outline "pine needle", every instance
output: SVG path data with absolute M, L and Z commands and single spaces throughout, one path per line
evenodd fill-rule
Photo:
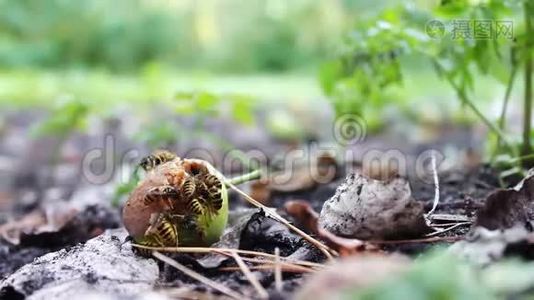
M 240 300 L 246 298 L 239 294 L 223 285 L 212 280 L 192 270 L 177 262 L 171 258 L 160 253 L 156 251 L 153 251 L 152 255 L 156 258 L 166 263 L 180 271 L 186 275 L 214 289 L 232 298 Z
M 282 290 L 282 276 L 280 260 L 280 252 L 278 247 L 276 247 L 275 250 L 275 256 L 274 271 L 275 287 L 276 291 L 281 292 Z
M 282 262 L 278 262 L 281 266 L 285 266 L 294 269 L 299 269 L 303 272 L 313 272 L 317 270 L 301 265 L 287 262 Z M 273 260 L 267 259 L 260 259 L 244 257 L 241 257 L 241 259 L 247 262 L 257 263 L 262 264 L 276 264 L 276 258 Z M 229 253 L 223 252 L 215 252 L 232 258 L 233 258 L 233 255 Z
M 293 225 L 288 221 L 277 213 L 273 209 L 269 208 L 253 198 L 234 185 L 231 180 L 227 178 L 220 172 L 208 162 L 202 161 L 199 160 L 199 163 L 203 163 L 212 173 L 216 174 L 223 179 L 226 185 L 234 190 L 246 199 L 250 203 L 255 206 L 264 210 L 267 215 L 280 222 L 301 236 L 309 242 L 317 247 L 321 251 L 323 252 L 328 259 L 332 260 L 333 258 L 332 253 L 336 252 L 327 246 L 312 237 Z
M 247 279 L 256 290 L 258 294 L 261 299 L 268 299 L 269 296 L 267 292 L 264 288 L 259 282 L 258 280 L 238 254 L 235 252 L 232 253 L 234 259 L 241 270 Z
M 248 267 L 252 270 L 262 270 L 271 271 L 275 268 L 274 264 L 268 264 L 264 265 L 260 265 Z M 281 266 L 281 271 L 289 273 L 310 273 L 308 272 L 298 268 L 294 268 L 286 266 Z M 240 271 L 240 267 L 224 267 L 217 269 L 220 271 Z
M 259 208 L 263 209 L 266 213 L 268 215 L 274 219 L 280 222 L 292 230 L 312 244 L 316 246 L 319 250 L 325 254 L 325 256 L 331 260 L 333 259 L 331 252 L 335 252 L 327 246 L 312 237 L 293 225 L 288 221 L 275 212 L 272 208 L 268 208 L 256 200 L 254 199 L 231 183 L 227 182 L 228 187 L 229 186 L 241 195 L 250 203 Z
M 234 252 L 244 255 L 260 256 L 269 258 L 274 259 L 275 255 L 267 253 L 254 251 L 237 249 L 227 248 L 200 247 L 155 247 L 136 244 L 132 243 L 132 246 L 138 248 L 152 250 L 167 252 L 182 253 L 211 253 L 211 252 L 229 256 L 232 255 L 225 252 L 233 253 Z M 295 260 L 289 259 L 285 257 L 280 257 L 283 263 L 295 264 L 298 265 L 316 268 L 323 268 L 324 265 L 317 263 L 307 261 L 299 260 Z

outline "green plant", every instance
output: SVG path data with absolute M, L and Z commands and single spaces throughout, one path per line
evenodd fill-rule
M 357 113 L 374 121 L 381 110 L 390 103 L 392 87 L 403 84 L 404 74 L 414 60 L 419 62 L 424 61 L 432 65 L 436 73 L 455 93 L 461 104 L 475 114 L 497 138 L 497 148 L 494 153 L 505 153 L 509 155 L 511 165 L 521 162 L 525 166 L 532 166 L 532 159 L 517 159 L 532 153 L 530 142 L 531 128 L 530 124 L 532 93 L 532 41 L 534 34 L 531 23 L 534 14 L 532 1 L 506 1 L 490 0 L 488 1 L 442 1 L 441 5 L 431 10 L 417 9 L 411 5 L 399 6 L 387 9 L 370 21 L 358 24 L 355 30 L 351 31 L 344 41 L 342 51 L 332 60 L 324 64 L 320 73 L 320 79 L 325 93 L 330 96 L 337 113 Z M 514 39 L 502 37 L 498 38 L 480 39 L 473 36 L 456 34 L 432 36 L 424 28 L 430 21 L 439 19 L 447 21 L 453 24 L 459 20 L 470 22 L 467 26 L 473 26 L 475 20 L 500 20 L 506 17 L 514 21 L 514 28 L 519 28 Z M 506 110 L 517 71 L 520 66 L 524 66 L 525 81 L 523 141 L 520 147 L 505 131 L 505 121 Z M 494 122 L 479 109 L 473 98 L 473 93 L 481 76 L 491 77 L 506 86 L 503 108 L 498 124 Z
M 229 113 L 232 118 L 244 125 L 250 125 L 254 122 L 253 105 L 254 98 L 252 96 L 240 94 L 216 94 L 204 91 L 200 91 L 198 92 L 181 92 L 176 94 L 175 99 L 175 111 L 179 114 L 194 116 L 197 120 L 197 124 L 200 124 L 207 118 L 221 115 L 225 110 L 229 109 Z
M 33 127 L 32 134 L 34 137 L 47 136 L 56 136 L 64 139 L 72 132 L 76 130 L 83 130 L 86 126 L 87 117 L 89 112 L 89 107 L 87 103 L 78 99 L 69 98 L 62 101 L 51 111 L 47 119 Z
M 495 263 L 485 268 L 479 268 L 457 258 L 443 250 L 433 250 L 416 259 L 410 269 L 406 272 L 388 279 L 376 285 L 362 289 L 347 289 L 344 293 L 344 299 L 379 299 L 383 300 L 398 299 L 532 299 L 532 292 L 534 265 L 528 262 L 509 258 Z

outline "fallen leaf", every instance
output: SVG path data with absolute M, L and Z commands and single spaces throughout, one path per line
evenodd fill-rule
M 20 241 L 20 237 L 23 232 L 28 232 L 28 233 L 37 231 L 41 227 L 45 226 L 47 223 L 46 217 L 43 211 L 39 210 L 35 210 L 27 214 L 20 219 L 11 221 L 0 226 L 0 236 L 5 240 L 14 245 L 18 245 Z
M 269 181 L 270 182 L 269 186 L 270 190 L 282 193 L 286 193 L 311 189 L 321 183 L 322 184 L 330 182 L 338 175 L 338 167 L 336 159 L 330 153 L 325 152 L 317 154 L 314 158 L 313 156 L 305 157 L 302 162 L 298 161 L 295 164 L 290 170 L 286 170 L 277 173 L 273 173 Z
M 250 196 L 264 205 L 269 206 L 270 202 L 271 190 L 269 186 L 269 183 L 263 180 L 258 180 L 250 183 Z
M 19 220 L 13 221 L 0 226 L 0 236 L 5 240 L 13 245 L 19 245 L 23 247 L 33 246 L 49 248 L 74 244 L 85 241 L 102 233 L 105 229 L 118 227 L 120 223 L 118 216 L 115 212 L 110 209 L 95 205 L 90 205 L 80 212 L 68 206 L 56 209 L 50 208 L 46 211 L 36 210 L 28 214 Z

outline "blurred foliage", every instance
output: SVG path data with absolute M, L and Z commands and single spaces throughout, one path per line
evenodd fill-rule
M 534 285 L 534 264 L 513 260 L 502 261 L 483 269 L 471 266 L 450 255 L 441 251 L 434 251 L 417 259 L 415 263 L 407 273 L 385 281 L 375 286 L 359 291 L 347 290 L 344 294 L 346 299 L 379 299 L 383 300 L 396 299 L 415 299 L 419 300 L 432 299 L 466 300 L 473 299 L 526 299 L 533 296 L 532 289 Z
M 123 183 L 118 184 L 115 188 L 114 193 L 111 199 L 111 204 L 115 207 L 120 207 L 121 201 L 125 199 L 127 195 L 128 195 L 132 192 L 139 182 L 141 178 L 139 174 L 141 168 L 137 165 L 134 169 L 131 175 L 127 181 Z
M 235 120 L 244 125 L 250 125 L 255 122 L 253 110 L 254 97 L 242 94 L 216 94 L 204 91 L 199 92 L 181 92 L 176 94 L 175 99 L 175 111 L 180 114 L 187 115 L 194 115 L 201 121 L 208 117 L 213 117 L 227 113 Z
M 436 6 L 433 11 L 417 8 L 411 3 L 386 9 L 377 16 L 369 20 L 358 22 L 355 28 L 346 35 L 342 46 L 335 58 L 321 66 L 320 79 L 324 92 L 331 97 L 337 111 L 341 113 L 351 112 L 359 113 L 364 106 L 376 106 L 379 110 L 392 96 L 388 92 L 388 87 L 403 84 L 403 70 L 410 67 L 414 59 L 425 62 L 429 65 L 440 65 L 436 69 L 440 75 L 447 77 L 458 84 L 458 88 L 463 92 L 474 89 L 474 77 L 477 71 L 483 74 L 489 74 L 506 83 L 509 61 L 499 59 L 505 55 L 504 51 L 512 46 L 512 41 L 507 39 L 492 39 L 454 38 L 451 33 L 434 39 L 425 32 L 425 25 L 432 20 L 438 20 L 443 23 L 459 20 L 500 20 L 504 17 L 513 18 L 512 9 L 501 1 L 486 1 L 475 4 L 465 1 L 446 2 L 451 4 Z
M 304 129 L 302 128 L 302 124 L 299 124 L 298 119 L 294 116 L 290 114 L 287 110 L 277 109 L 278 110 L 273 110 L 267 113 L 265 124 L 266 128 L 271 135 L 275 138 L 279 140 L 294 141 L 298 140 L 305 135 Z
M 420 70 L 427 66 L 432 66 L 438 77 L 453 90 L 463 106 L 473 112 L 507 146 L 505 150 L 516 156 L 516 149 L 510 140 L 475 104 L 474 92 L 481 77 L 490 77 L 505 88 L 514 72 L 516 61 L 522 59 L 533 48 L 525 46 L 527 37 L 523 27 L 522 0 L 489 0 L 487 1 L 443 1 L 439 4 L 430 7 L 416 6 L 409 2 L 387 8 L 375 16 L 357 23 L 354 29 L 348 33 L 334 58 L 322 65 L 319 76 L 323 90 L 330 98 L 338 115 L 352 113 L 364 116 L 372 128 L 380 125 L 385 106 L 393 104 L 402 110 L 410 109 L 410 102 L 397 98 L 398 87 L 404 84 L 404 75 L 415 67 Z M 474 37 L 474 20 L 512 20 L 514 28 L 514 39 L 504 37 L 484 39 Z M 426 32 L 431 21 L 444 25 L 443 31 Z M 470 32 L 464 33 L 458 22 L 469 20 Z
M 143 0 L 135 1 L 123 0 L 107 1 L 95 0 L 77 1 L 1 0 L 0 5 L 0 67 L 7 68 L 34 67 L 52 68 L 65 67 L 96 67 L 120 72 L 138 70 L 148 63 L 159 62 L 170 66 L 184 68 L 201 68 L 216 71 L 236 72 L 259 71 L 281 71 L 310 66 L 310 63 L 317 62 L 326 54 L 328 47 L 338 36 L 353 11 L 344 1 L 315 0 L 286 1 L 282 0 L 249 0 L 200 1 L 190 0 L 171 1 L 163 0 Z
M 317 87 L 315 77 L 311 75 L 307 76 L 296 74 L 261 75 L 257 74 L 243 75 L 210 75 L 200 72 L 184 73 L 153 67 L 143 69 L 137 74 L 114 74 L 110 72 L 93 70 L 79 71 L 72 70 L 62 71 L 15 70 L 0 72 L 0 107 L 25 108 L 32 107 L 49 108 L 53 106 L 64 97 L 71 97 L 83 99 L 100 112 L 105 113 L 121 106 L 134 107 L 141 111 L 148 106 L 153 106 L 157 103 L 174 103 L 175 91 L 186 90 L 204 90 L 219 94 L 227 94 L 238 90 L 240 94 L 255 95 L 254 101 L 276 100 L 280 102 L 287 97 L 295 101 L 313 101 L 321 98 L 321 90 Z
M 179 129 L 177 124 L 173 122 L 163 120 L 158 122 L 152 122 L 146 126 L 140 128 L 140 129 L 136 134 L 135 139 L 147 145 L 152 149 L 156 149 L 161 148 L 165 149 L 175 144 L 179 140 L 182 135 Z
M 82 130 L 86 128 L 87 117 L 89 112 L 89 106 L 85 102 L 75 99 L 69 98 L 71 99 L 63 99 L 52 111 L 46 120 L 36 125 L 32 130 L 32 134 L 34 137 L 45 136 L 56 136 L 66 138 L 73 130 Z

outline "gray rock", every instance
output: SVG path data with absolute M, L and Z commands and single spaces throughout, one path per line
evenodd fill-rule
M 424 218 L 424 208 L 422 203 L 412 199 L 410 186 L 406 180 L 399 177 L 386 181 L 381 181 L 368 178 L 360 174 L 349 174 L 344 181 L 337 189 L 335 195 L 325 202 L 319 218 L 319 226 L 338 235 L 352 238 L 365 239 L 382 239 L 405 238 L 419 236 L 428 231 Z
M 448 251 L 465 260 L 473 264 L 481 266 L 485 266 L 500 259 L 504 256 L 506 250 L 509 245 L 523 241 L 527 241 L 529 237 L 529 233 L 526 229 L 519 225 L 517 226 L 503 230 L 492 230 L 482 227 L 474 227 L 464 240 L 457 242 L 448 248 Z
M 22 267 L 0 284 L 0 298 L 11 299 L 17 296 L 25 296 L 29 299 L 71 299 L 80 295 L 89 294 L 105 295 L 111 299 L 137 296 L 138 294 L 150 291 L 158 278 L 159 274 L 158 266 L 154 260 L 142 258 L 134 254 L 129 244 L 122 244 L 127 235 L 126 231 L 122 228 L 107 231 L 103 234 L 86 242 L 69 249 L 64 249 L 36 258 L 33 262 Z

